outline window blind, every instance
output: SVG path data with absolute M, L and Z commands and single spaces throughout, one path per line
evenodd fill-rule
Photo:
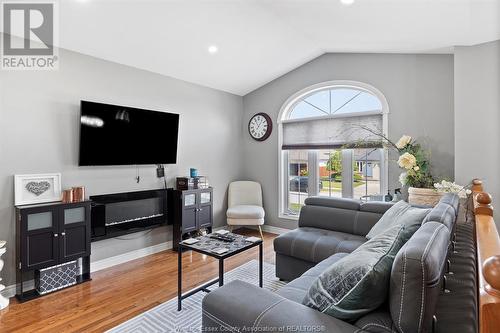
M 283 121 L 283 142 L 282 149 L 337 149 L 352 145 L 356 145 L 356 147 L 382 147 L 381 138 L 362 127 L 368 128 L 377 133 L 382 133 L 382 113 L 365 113 L 361 114 L 340 115 L 297 120 Z

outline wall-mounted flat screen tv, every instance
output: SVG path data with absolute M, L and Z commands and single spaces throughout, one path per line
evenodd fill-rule
M 176 164 L 179 120 L 179 114 L 140 109 L 136 108 L 85 101 L 81 101 L 79 166 L 118 165 L 169 164 Z

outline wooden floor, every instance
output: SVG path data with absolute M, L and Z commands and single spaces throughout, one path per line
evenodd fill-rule
M 73 287 L 21 304 L 12 298 L 10 307 L 0 311 L 0 332 L 103 332 L 157 305 L 175 297 L 177 293 L 177 253 L 168 250 L 93 273 L 92 281 Z M 190 251 L 183 254 L 183 287 L 185 291 L 218 276 L 218 263 L 212 258 Z M 253 259 L 258 259 L 258 247 L 229 258 L 225 263 L 225 272 Z M 276 235 L 264 232 L 264 258 L 266 262 L 274 263 L 273 239 Z M 245 234 L 258 236 L 258 232 L 247 229 L 241 230 Z

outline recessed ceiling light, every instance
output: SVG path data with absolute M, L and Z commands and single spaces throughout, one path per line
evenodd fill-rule
M 344 5 L 351 5 L 353 4 L 355 0 L 340 0 L 340 2 Z
M 208 51 L 210 54 L 214 54 L 218 52 L 218 47 L 216 45 L 212 45 L 208 47 Z

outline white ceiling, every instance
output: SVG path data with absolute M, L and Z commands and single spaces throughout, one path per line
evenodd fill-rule
M 356 0 L 352 6 L 343 6 L 338 0 L 88 0 L 60 0 L 60 43 L 62 47 L 90 55 L 241 95 L 248 93 L 277 77 L 326 52 L 452 53 L 454 45 L 470 45 L 500 39 L 500 0 Z M 207 53 L 207 47 L 216 44 L 220 51 L 214 55 Z

